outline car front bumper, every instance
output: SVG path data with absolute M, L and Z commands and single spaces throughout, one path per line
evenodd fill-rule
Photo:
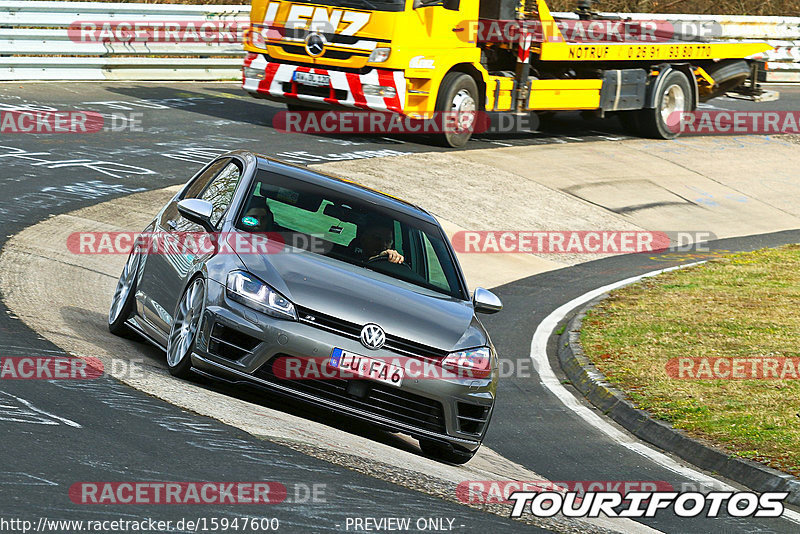
M 313 359 L 317 367 L 327 364 L 334 348 L 339 348 L 376 359 L 393 360 L 403 355 L 388 349 L 368 350 L 353 336 L 305 322 L 277 319 L 226 299 L 224 285 L 209 280 L 207 302 L 202 326 L 193 357 L 193 365 L 197 370 L 235 382 L 243 382 L 264 387 L 334 411 L 374 423 L 393 431 L 444 442 L 472 451 L 479 447 L 490 420 L 496 392 L 496 371 L 489 378 L 440 378 L 406 377 L 399 388 L 370 380 L 355 380 L 365 385 L 353 389 L 344 378 L 315 375 L 307 379 L 288 379 L 273 370 L 272 365 L 278 357 L 296 358 L 307 361 Z M 430 356 L 420 357 L 432 364 Z

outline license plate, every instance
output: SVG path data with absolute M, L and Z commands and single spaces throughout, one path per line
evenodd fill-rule
M 396 387 L 400 387 L 404 376 L 404 369 L 400 367 L 381 360 L 368 357 L 347 351 L 336 347 L 331 354 L 330 367 L 341 369 L 345 374 L 350 374 L 359 377 L 373 380 Z
M 318 74 L 303 72 L 294 72 L 294 81 L 300 84 L 321 87 L 326 87 L 330 85 L 330 77 L 327 75 Z

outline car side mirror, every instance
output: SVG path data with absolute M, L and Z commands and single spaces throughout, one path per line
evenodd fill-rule
M 207 201 L 199 199 L 185 199 L 178 202 L 177 208 L 180 215 L 190 221 L 200 225 L 209 233 L 215 230 L 210 220 L 213 212 L 213 205 Z
M 473 297 L 473 306 L 476 312 L 479 313 L 492 314 L 502 310 L 503 305 L 499 298 L 495 294 L 488 290 L 479 287 L 475 291 Z

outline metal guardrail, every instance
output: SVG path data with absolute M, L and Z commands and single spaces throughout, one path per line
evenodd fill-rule
M 93 41 L 83 42 L 70 33 L 70 25 L 82 22 L 189 22 L 208 21 L 248 23 L 250 5 L 229 6 L 84 2 L 0 0 L 0 80 L 164 80 L 204 80 L 233 79 L 239 77 L 243 54 L 241 43 L 210 39 L 215 42 L 147 42 Z M 729 40 L 765 40 L 777 49 L 757 56 L 764 62 L 763 78 L 767 81 L 800 81 L 800 17 L 765 17 L 626 13 L 614 15 L 633 20 L 659 20 L 687 24 L 718 24 L 721 31 L 719 38 Z M 556 17 L 575 18 L 575 13 L 554 13 Z
M 231 32 L 225 32 L 225 23 L 249 23 L 250 5 L 229 6 L 158 4 L 0 0 L 0 80 L 206 80 L 235 79 L 241 76 L 242 57 L 241 30 L 237 33 L 238 41 L 230 41 Z M 104 39 L 82 40 L 74 25 L 81 23 L 160 23 L 197 24 L 205 21 L 220 22 L 219 31 L 206 32 L 201 39 L 152 42 L 134 41 L 126 42 Z

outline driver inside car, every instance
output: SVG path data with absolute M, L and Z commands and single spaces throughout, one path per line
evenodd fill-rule
M 263 197 L 252 197 L 249 208 L 242 219 L 242 224 L 247 227 L 250 232 L 268 232 L 272 230 L 274 222 L 274 217 L 265 200 Z
M 388 221 L 380 220 L 369 220 L 365 225 L 359 226 L 357 236 L 350 243 L 348 247 L 357 258 L 363 261 L 371 261 L 385 256 L 388 262 L 399 264 L 404 263 L 404 256 L 392 248 L 394 232 L 391 225 Z

